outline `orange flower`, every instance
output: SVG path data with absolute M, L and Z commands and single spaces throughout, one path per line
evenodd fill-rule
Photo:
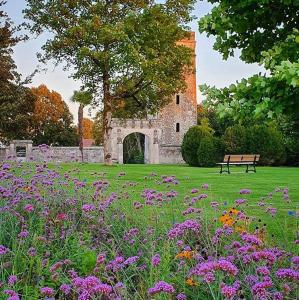
M 198 283 L 193 280 L 192 278 L 188 278 L 186 281 L 186 284 L 190 286 L 198 286 Z
M 232 226 L 234 222 L 234 219 L 228 214 L 224 214 L 226 215 L 222 215 L 219 219 L 219 220 L 223 225 Z
M 229 213 L 235 215 L 237 215 L 239 212 L 237 209 L 233 208 L 229 210 Z
M 185 259 L 183 258 L 187 259 L 191 259 L 193 255 L 192 251 L 183 251 L 179 253 L 174 257 L 177 259 Z

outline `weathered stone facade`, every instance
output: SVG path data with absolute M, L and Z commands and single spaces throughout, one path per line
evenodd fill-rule
M 179 42 L 193 50 L 193 72 L 185 76 L 187 87 L 184 93 L 173 96 L 173 100 L 155 116 L 147 119 L 139 120 L 130 119 L 128 120 L 113 119 L 112 126 L 112 156 L 113 160 L 121 164 L 123 163 L 123 142 L 126 136 L 135 132 L 141 133 L 145 135 L 145 163 L 155 164 L 162 163 L 183 163 L 183 161 L 180 149 L 184 135 L 190 127 L 196 125 L 197 119 L 196 75 L 196 69 L 195 60 L 196 62 L 195 49 L 196 44 L 195 37 L 195 33 L 191 32 L 189 38 Z

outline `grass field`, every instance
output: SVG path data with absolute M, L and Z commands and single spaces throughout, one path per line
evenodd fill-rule
M 110 190 L 120 192 L 123 185 L 129 182 L 137 183 L 137 185 L 125 190 L 130 194 L 127 200 L 121 202 L 122 208 L 137 222 L 143 223 L 150 216 L 161 226 L 169 226 L 169 222 L 176 222 L 182 220 L 181 212 L 184 207 L 188 207 L 184 201 L 184 197 L 192 197 L 191 190 L 197 188 L 200 192 L 208 194 L 208 198 L 196 203 L 195 207 L 203 209 L 203 213 L 209 218 L 218 219 L 222 211 L 234 207 L 236 199 L 244 198 L 248 200 L 246 206 L 242 208 L 248 216 L 252 217 L 252 226 L 259 226 L 266 223 L 268 236 L 272 240 L 286 244 L 290 244 L 296 237 L 296 232 L 298 228 L 298 218 L 294 215 L 298 213 L 299 203 L 299 168 L 283 167 L 258 167 L 257 173 L 245 173 L 242 167 L 234 167 L 231 174 L 219 174 L 219 168 L 196 168 L 187 166 L 169 165 L 116 165 L 109 167 L 97 164 L 65 164 L 61 166 L 64 171 L 71 171 L 75 173 L 74 169 L 79 167 L 78 178 L 90 182 L 104 176 L 110 183 Z M 177 191 L 178 195 L 172 205 L 160 211 L 155 207 L 146 207 L 137 214 L 133 209 L 133 202 L 141 200 L 140 194 L 145 189 L 152 189 L 160 191 L 171 190 Z M 160 184 L 162 175 L 175 176 L 179 183 L 174 186 Z M 283 200 L 282 193 L 273 191 L 278 187 L 282 189 L 288 187 L 290 202 Z M 268 207 L 277 209 L 276 217 L 272 217 L 270 213 L 264 213 Z M 249 189 L 253 192 L 249 195 L 239 195 L 240 189 Z M 211 201 L 217 201 L 219 205 L 217 212 L 210 206 Z M 257 204 L 262 197 L 266 197 L 265 206 L 261 207 Z M 201 190 L 201 185 L 206 183 L 210 186 L 206 191 Z M 124 171 L 125 176 L 117 176 Z M 150 176 L 153 172 L 158 176 Z

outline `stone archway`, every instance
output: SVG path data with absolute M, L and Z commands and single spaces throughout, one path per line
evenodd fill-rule
M 133 132 L 126 136 L 123 140 L 123 163 L 126 164 L 145 164 L 149 163 L 149 138 L 145 134 L 137 132 Z
M 145 142 L 144 149 L 145 163 L 152 164 L 159 164 L 159 142 L 161 135 L 161 129 L 157 128 L 154 123 L 150 120 L 143 120 L 129 119 L 125 120 L 117 119 L 112 119 L 112 154 L 113 160 L 120 164 L 124 164 L 123 147 L 123 143 L 125 138 L 129 135 L 133 133 L 139 133 L 145 135 Z

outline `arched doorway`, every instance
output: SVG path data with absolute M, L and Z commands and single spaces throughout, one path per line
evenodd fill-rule
M 138 132 L 133 132 L 125 137 L 123 141 L 123 163 L 126 164 L 143 164 L 148 163 L 148 139 L 146 135 L 142 133 Z

